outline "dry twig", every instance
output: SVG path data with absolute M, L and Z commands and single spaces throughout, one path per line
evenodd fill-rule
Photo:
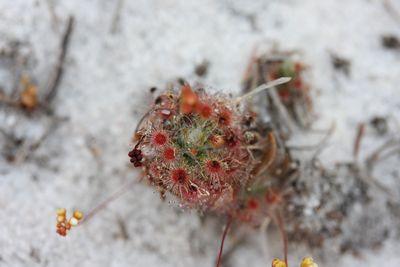
M 360 123 L 358 127 L 357 133 L 354 144 L 353 151 L 353 155 L 355 160 L 359 159 L 358 158 L 360 147 L 361 142 L 363 137 L 365 133 L 365 125 L 364 123 Z
M 44 99 L 44 105 L 45 109 L 49 110 L 51 102 L 55 96 L 63 73 L 63 67 L 65 58 L 70 40 L 70 36 L 72 32 L 74 23 L 74 17 L 70 16 L 68 20 L 66 28 L 62 36 L 61 41 L 59 53 L 56 64 L 54 70 L 49 79 L 46 89 L 47 94 Z

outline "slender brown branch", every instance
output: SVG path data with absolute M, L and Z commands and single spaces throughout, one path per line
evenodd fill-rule
M 353 153 L 354 159 L 358 159 L 359 152 L 362 139 L 365 133 L 365 125 L 364 123 L 360 123 L 358 126 L 357 134 L 355 140 L 353 149 Z
M 394 139 L 390 139 L 378 148 L 366 158 L 366 165 L 372 165 L 380 156 L 385 150 L 391 147 L 396 145 L 397 141 Z
M 63 69 L 65 57 L 67 53 L 69 43 L 71 34 L 73 30 L 74 22 L 74 16 L 69 16 L 66 28 L 63 34 L 62 34 L 58 58 L 53 72 L 49 79 L 46 89 L 47 94 L 44 99 L 44 106 L 49 109 L 50 104 L 57 92 L 58 86 L 61 80 L 63 73 Z

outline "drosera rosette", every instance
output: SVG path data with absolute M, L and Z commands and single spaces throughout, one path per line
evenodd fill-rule
M 243 197 L 243 193 L 252 181 L 254 168 L 259 163 L 253 156 L 249 146 L 254 145 L 255 134 L 246 120 L 249 116 L 241 103 L 240 99 L 233 99 L 221 93 L 209 94 L 202 88 L 192 89 L 189 84 L 184 84 L 179 89 L 166 91 L 157 98 L 153 106 L 140 122 L 135 133 L 136 144 L 129 155 L 134 166 L 143 168 L 148 181 L 158 189 L 163 196 L 166 191 L 177 197 L 182 207 L 193 208 L 203 211 L 226 215 L 230 217 L 238 217 L 238 212 L 246 201 Z M 282 78 L 278 83 L 286 81 Z M 276 82 L 268 86 L 275 86 Z
M 258 53 L 255 49 L 249 63 L 243 79 L 243 85 L 244 91 L 250 91 L 259 86 L 275 79 L 282 77 L 292 77 L 290 82 L 283 84 L 265 92 L 258 101 L 258 106 L 268 110 L 266 117 L 270 117 L 275 127 L 283 137 L 288 138 L 296 127 L 303 129 L 309 129 L 313 120 L 313 104 L 311 96 L 311 88 L 307 82 L 307 65 L 300 60 L 294 52 L 286 52 L 272 51 L 269 53 Z

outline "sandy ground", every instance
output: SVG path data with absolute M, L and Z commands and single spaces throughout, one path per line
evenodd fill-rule
M 218 245 L 222 224 L 212 219 L 203 224 L 195 213 L 182 212 L 173 204 L 163 203 L 152 189 L 138 183 L 126 194 L 107 208 L 88 224 L 72 231 L 66 239 L 55 235 L 55 209 L 60 206 L 68 209 L 79 208 L 86 211 L 129 180 L 137 179 L 138 173 L 129 168 L 127 155 L 131 135 L 141 114 L 145 112 L 152 98 L 148 90 L 151 86 L 161 86 L 177 77 L 184 77 L 192 81 L 199 80 L 210 86 L 228 92 L 239 93 L 242 75 L 253 48 L 257 45 L 266 49 L 275 45 L 284 50 L 298 50 L 302 60 L 310 66 L 308 79 L 314 90 L 317 119 L 316 127 L 327 128 L 333 120 L 337 123 L 337 129 L 322 157 L 327 164 L 350 158 L 356 123 L 370 119 L 374 115 L 391 115 L 400 119 L 400 52 L 386 50 L 381 46 L 380 35 L 388 33 L 400 36 L 400 22 L 386 10 L 382 0 L 362 0 L 342 1 L 332 0 L 218 1 L 152 0 L 124 1 L 114 33 L 111 28 L 117 1 L 53 1 L 58 24 L 52 18 L 45 0 L 0 0 L 0 45 L 6 45 L 9 40 L 26 41 L 32 61 L 29 73 L 40 86 L 44 86 L 55 61 L 59 37 L 69 13 L 75 17 L 75 25 L 65 63 L 65 72 L 54 103 L 56 115 L 66 118 L 33 154 L 23 162 L 8 163 L 4 158 L 0 158 L 0 266 L 213 266 Z M 389 240 L 379 251 L 366 251 L 357 259 L 349 255 L 320 262 L 320 266 L 383 266 L 400 266 L 399 243 Z M 272 248 L 269 256 L 262 252 L 255 231 L 251 242 L 237 249 L 230 261 L 231 266 L 268 266 L 270 260 L 280 251 Z M 18 114 L 2 109 L 1 124 L 3 128 L 18 135 L 34 138 L 41 134 L 47 121 L 35 119 L 31 124 L 18 119 Z M 351 76 L 347 77 L 333 69 L 330 58 L 331 52 L 351 60 Z M 205 60 L 210 62 L 209 75 L 198 80 L 193 73 L 194 66 Z M 307 250 L 293 245 L 290 249 L 294 267 Z M 279 240 L 271 238 L 271 247 L 279 245 Z M 400 13 L 400 4 L 392 0 L 394 6 Z M 371 143 L 365 142 L 363 149 L 370 150 Z M 0 80 L 3 86 L 7 83 L 4 74 Z

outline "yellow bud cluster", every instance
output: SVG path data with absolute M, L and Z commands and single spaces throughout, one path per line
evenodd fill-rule
M 300 267 L 318 267 L 318 266 L 313 260 L 311 257 L 305 257 L 302 261 Z M 272 267 L 287 267 L 286 263 L 283 261 L 279 259 L 274 259 L 272 262 Z
M 272 267 L 287 267 L 286 263 L 283 261 L 279 259 L 274 259 L 272 262 Z
M 300 267 L 318 267 L 318 266 L 313 260 L 311 257 L 305 257 L 302 262 Z
M 58 208 L 56 212 L 57 216 L 56 218 L 57 222 L 56 227 L 57 229 L 57 233 L 62 236 L 66 236 L 67 232 L 73 227 L 77 226 L 79 223 L 83 218 L 83 213 L 79 211 L 74 211 L 73 216 L 68 220 L 67 221 L 66 214 L 66 209 L 64 208 Z

